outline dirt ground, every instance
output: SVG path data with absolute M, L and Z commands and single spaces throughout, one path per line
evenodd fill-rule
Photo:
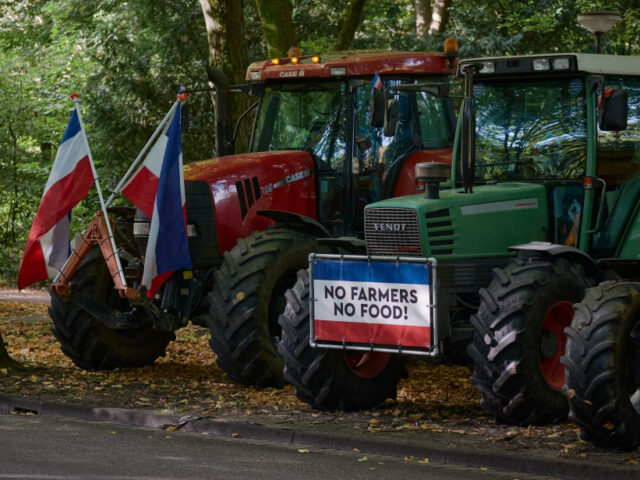
M 176 340 L 169 345 L 166 355 L 149 367 L 97 372 L 88 372 L 79 369 L 62 353 L 53 335 L 45 304 L 0 300 L 0 332 L 13 359 L 19 362 L 19 368 L 0 368 L 0 392 L 7 395 L 30 396 L 61 403 L 75 403 L 100 407 L 145 408 L 168 413 L 182 413 L 213 418 L 272 424 L 298 422 L 327 425 L 338 424 L 374 434 L 383 431 L 419 431 L 464 436 L 471 444 L 488 442 L 500 448 L 518 450 L 542 450 L 560 457 L 593 460 L 627 465 L 640 463 L 640 450 L 629 452 L 605 451 L 579 440 L 577 427 L 571 423 L 523 428 L 497 424 L 479 408 L 479 393 L 470 382 L 470 371 L 466 367 L 411 360 L 409 364 L 409 378 L 400 382 L 397 399 L 388 401 L 374 410 L 349 413 L 316 411 L 296 398 L 292 387 L 261 390 L 236 384 L 230 381 L 215 363 L 215 355 L 208 346 L 209 331 L 201 327 L 190 326 L 178 331 Z

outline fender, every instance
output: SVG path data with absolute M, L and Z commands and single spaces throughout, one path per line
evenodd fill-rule
M 256 215 L 268 218 L 290 229 L 304 233 L 309 233 L 318 238 L 331 237 L 331 235 L 327 229 L 320 223 L 316 220 L 310 217 L 304 215 L 282 210 L 258 210 Z
M 529 243 L 508 247 L 511 251 L 536 253 L 543 256 L 560 257 L 564 257 L 578 263 L 582 264 L 585 268 L 588 274 L 594 278 L 599 282 L 605 280 L 605 276 L 603 271 L 593 259 L 586 253 L 574 247 L 546 242 L 534 241 Z

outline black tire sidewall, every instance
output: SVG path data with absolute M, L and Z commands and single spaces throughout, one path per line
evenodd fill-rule
M 96 300 L 117 309 L 128 310 L 130 306 L 127 300 L 121 298 L 115 289 L 105 262 L 96 246 L 87 255 L 71 279 L 72 297 L 66 298 L 52 293 L 49 314 L 53 323 L 53 333 L 60 343 L 62 351 L 73 360 L 76 365 L 83 369 L 92 370 L 112 369 L 119 367 L 136 367 L 150 364 L 158 357 L 164 355 L 168 343 L 176 337 L 172 332 L 161 332 L 154 330 L 150 322 L 142 327 L 129 329 L 117 330 L 108 327 L 72 301 L 74 292 L 90 296 Z
M 343 351 L 311 347 L 309 342 L 310 332 L 309 301 L 309 281 L 308 270 L 298 273 L 298 280 L 295 286 L 287 292 L 288 304 L 279 320 L 284 332 L 278 348 L 284 358 L 285 368 L 285 378 L 294 385 L 296 393 L 299 399 L 318 409 L 351 411 L 373 408 L 389 398 L 395 398 L 398 381 L 406 375 L 405 358 L 398 355 L 391 355 L 387 364 L 378 374 L 370 378 L 363 378 L 354 373 L 347 364 Z
M 560 301 L 580 302 L 584 295 L 584 290 L 595 282 L 586 275 L 583 267 L 564 258 L 533 255 L 527 258 L 514 259 L 503 269 L 496 269 L 490 284 L 481 295 L 482 299 L 477 313 L 472 320 L 474 327 L 474 340 L 468 351 L 474 362 L 473 382 L 482 392 L 482 406 L 502 422 L 521 425 L 550 423 L 566 418 L 568 406 L 562 392 L 549 385 L 544 377 L 541 367 L 540 341 L 545 317 L 550 308 Z M 508 375 L 509 368 L 515 368 L 513 375 Z M 499 347 L 501 340 L 505 347 Z
M 255 232 L 243 239 L 230 251 L 226 253 L 224 263 L 216 273 L 216 283 L 209 295 L 210 313 L 208 321 L 211 332 L 210 345 L 217 355 L 219 365 L 231 378 L 244 384 L 262 387 L 280 386 L 285 382 L 282 376 L 283 360 L 273 339 L 280 336 L 276 306 L 280 305 L 283 309 L 286 304 L 284 297 L 285 291 L 294 284 L 298 269 L 307 267 L 309 254 L 317 250 L 316 237 L 292 230 L 275 228 L 260 232 Z

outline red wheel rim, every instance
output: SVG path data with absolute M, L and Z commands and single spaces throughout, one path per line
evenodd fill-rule
M 543 322 L 540 340 L 540 365 L 544 378 L 549 385 L 556 390 L 561 390 L 565 382 L 565 376 L 564 367 L 560 362 L 560 358 L 564 355 L 566 344 L 566 336 L 563 330 L 570 325 L 573 317 L 573 303 L 569 301 L 559 301 L 552 306 L 546 314 Z
M 390 353 L 372 352 L 365 352 L 349 351 L 344 353 L 345 360 L 349 368 L 353 373 L 362 378 L 367 379 L 373 378 L 383 371 L 389 361 L 390 357 Z

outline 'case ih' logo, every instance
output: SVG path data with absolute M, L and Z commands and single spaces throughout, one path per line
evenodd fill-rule
M 261 197 L 260 188 L 257 177 L 253 177 L 250 179 L 245 179 L 242 181 L 238 181 L 235 183 L 237 191 L 241 214 L 243 220 L 246 216 L 249 208 L 251 208 L 255 202 Z
M 373 223 L 374 231 L 379 232 L 404 232 L 406 228 L 406 223 Z

